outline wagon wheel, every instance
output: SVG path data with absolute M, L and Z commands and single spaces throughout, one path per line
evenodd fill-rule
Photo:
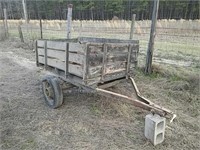
M 46 76 L 42 81 L 42 88 L 45 100 L 45 101 L 50 108 L 57 108 L 62 105 L 63 101 L 63 94 L 62 89 L 59 82 L 57 78 L 53 76 Z

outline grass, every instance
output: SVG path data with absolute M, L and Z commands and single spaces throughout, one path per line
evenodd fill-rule
M 80 97 L 76 100 L 76 96 L 69 101 L 60 109 L 51 111 L 42 105 L 40 94 L 38 87 L 39 81 L 36 77 L 35 72 L 25 74 L 24 83 L 30 83 L 31 91 L 28 95 L 26 94 L 18 98 L 20 102 L 13 98 L 13 102 L 19 103 L 21 109 L 13 109 L 12 114 L 20 112 L 17 116 L 20 117 L 14 119 L 17 128 L 20 126 L 21 130 L 11 130 L 15 133 L 18 133 L 20 139 L 25 138 L 23 142 L 12 139 L 4 140 L 5 144 L 3 148 L 9 148 L 14 147 L 17 142 L 21 149 L 38 149 L 37 145 L 42 144 L 41 148 L 48 144 L 59 146 L 69 147 L 66 143 L 72 143 L 72 146 L 80 144 L 79 147 L 72 147 L 72 149 L 82 149 L 85 145 L 90 149 L 100 148 L 109 149 L 106 145 L 110 144 L 110 149 L 173 149 L 171 148 L 180 149 L 194 149 L 198 147 L 199 125 L 197 120 L 199 115 L 200 106 L 199 95 L 199 73 L 196 68 L 169 65 L 165 64 L 158 64 L 153 66 L 153 74 L 149 76 L 145 75 L 141 66 L 136 72 L 135 79 L 139 89 L 143 95 L 156 103 L 173 111 L 177 114 L 177 117 L 172 124 L 167 124 L 172 129 L 166 128 L 166 140 L 156 148 L 146 141 L 143 134 L 144 118 L 147 112 L 143 111 L 132 106 L 115 100 L 102 98 L 95 95 L 92 98 L 87 96 Z M 28 133 L 24 128 L 28 124 L 22 121 L 31 120 L 26 116 L 30 116 L 30 112 L 35 118 L 31 124 L 30 129 L 31 133 L 37 137 L 37 142 L 26 134 Z M 131 92 L 132 90 L 127 83 L 116 86 L 112 89 L 120 92 Z M 56 130 L 63 134 L 55 136 L 54 134 L 50 134 L 50 132 Z M 88 146 L 100 143 L 102 144 L 94 148 Z M 10 43 L 8 43 L 9 51 L 13 50 L 13 51 L 17 52 L 13 46 L 13 48 L 9 47 Z M 21 87 L 23 91 L 27 88 L 27 84 Z M 140 55 L 139 60 L 144 63 L 144 59 Z M 60 123 L 57 121 L 58 117 L 62 118 Z M 19 49 L 25 54 L 27 50 Z M 11 95 L 7 94 L 8 98 L 16 96 Z M 3 111 L 5 116 L 7 116 L 6 109 Z M 9 92 L 9 87 L 4 93 Z M 27 102 L 27 96 L 31 100 Z M 25 72 L 19 70 L 20 74 Z M 13 66 L 9 62 L 8 66 Z M 5 79 L 6 84 L 9 81 Z M 25 113 L 24 108 L 28 111 Z M 13 120 L 11 116 L 10 118 L 7 119 Z M 24 135 L 20 135 L 23 133 L 27 133 Z M 21 114 L 26 114 L 25 117 Z M 24 127 L 20 125 L 23 123 Z M 36 78 L 38 81 L 35 83 Z M 20 105 L 22 103 L 26 105 Z
M 186 109 L 184 113 L 188 113 L 189 115 L 193 117 L 197 117 L 199 114 L 200 103 L 199 99 L 200 83 L 200 77 L 199 73 L 192 72 L 186 71 L 188 70 L 179 69 L 175 70 L 167 67 L 163 67 L 154 65 L 153 68 L 153 73 L 150 75 L 145 75 L 143 71 L 143 68 L 139 68 L 137 71 L 136 78 L 138 82 L 139 80 L 139 86 L 142 82 L 142 84 L 146 83 L 146 85 L 150 83 L 149 88 L 153 88 L 155 90 L 148 90 L 148 85 L 142 93 L 147 96 L 149 96 L 153 99 L 161 98 L 166 100 L 167 101 L 171 101 L 172 104 L 175 104 L 175 102 L 179 102 L 181 104 L 176 106 L 178 110 L 179 109 L 181 108 L 187 107 L 187 111 Z M 162 103 L 164 104 L 164 100 Z M 187 106 L 182 106 L 185 105 Z
M 21 150 L 34 149 L 36 148 L 36 143 L 34 139 L 30 138 L 31 139 L 28 139 L 24 142 L 21 144 Z
M 200 43 L 199 45 L 198 43 L 194 45 L 194 43 L 173 43 L 169 42 L 171 43 L 167 42 L 156 42 L 155 44 L 155 48 L 160 50 L 160 51 L 164 52 L 166 49 L 167 47 L 167 52 L 170 53 L 175 53 L 173 52 L 177 53 L 178 56 L 179 54 L 182 55 L 195 56 L 200 55 L 200 50 L 199 52 L 200 47 Z
M 91 108 L 91 111 L 94 113 L 92 114 L 99 115 L 101 114 L 101 110 L 95 105 L 94 104 Z
M 200 43 L 192 43 L 194 42 L 186 43 L 180 43 L 182 42 L 177 43 L 169 42 L 166 40 L 165 42 L 161 41 L 158 40 L 160 39 L 156 40 L 155 45 L 155 51 L 156 55 L 158 53 L 162 54 L 162 53 L 166 54 L 167 53 L 172 53 L 172 54 L 176 53 L 176 55 L 180 54 L 181 55 L 196 56 L 195 57 L 199 55 L 200 55 L 200 50 L 199 52 L 200 47 Z M 145 48 L 146 50 L 148 43 L 148 41 L 140 40 L 140 42 L 141 46 Z M 192 39 L 187 39 L 190 40 Z

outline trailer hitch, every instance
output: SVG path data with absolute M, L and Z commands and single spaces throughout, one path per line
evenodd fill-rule
M 137 107 L 139 107 L 143 109 L 147 110 L 153 113 L 160 114 L 158 115 L 163 116 L 167 118 L 170 118 L 170 124 L 176 118 L 176 114 L 173 112 L 167 109 L 152 102 L 146 98 L 142 96 L 138 89 L 136 84 L 133 78 L 131 76 L 130 78 L 131 82 L 134 88 L 136 95 L 138 99 L 134 99 L 130 97 L 117 93 L 103 89 L 99 88 L 96 88 L 96 91 L 105 96 L 105 94 L 110 95 L 112 97 L 114 96 L 118 98 L 123 98 L 127 102 L 132 104 Z M 170 117 L 169 116 L 170 114 Z

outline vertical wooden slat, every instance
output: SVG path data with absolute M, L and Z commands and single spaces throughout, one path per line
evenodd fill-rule
M 127 62 L 126 75 L 127 80 L 128 78 L 128 77 L 130 69 L 131 53 L 132 51 L 132 45 L 129 44 L 128 49 L 128 55 Z
M 138 65 L 138 55 L 139 49 L 139 45 L 138 45 L 134 48 L 137 49 L 135 53 L 137 53 L 135 55 L 135 59 L 134 64 L 135 62 L 135 67 L 139 66 Z
M 104 79 L 104 76 L 106 71 L 106 67 L 107 61 L 106 62 L 107 58 L 107 46 L 104 42 L 103 47 L 103 63 L 102 68 L 101 81 L 105 80 Z
M 84 64 L 83 79 L 85 84 L 87 84 L 87 81 L 89 69 L 89 57 L 88 59 L 90 51 L 89 48 L 90 44 L 86 43 L 85 45 L 85 49 L 84 53 L 85 57 Z
M 65 57 L 65 75 L 66 77 L 69 73 L 69 69 L 68 71 L 69 67 L 69 64 L 68 66 L 69 62 L 69 43 L 66 42 L 66 46 Z
M 38 60 L 38 53 L 37 40 L 35 42 L 35 46 L 36 58 L 36 66 L 38 66 L 39 65 Z
M 45 60 L 45 69 L 47 69 L 47 41 L 45 39 L 44 43 L 45 41 L 44 45 L 45 55 L 44 54 Z

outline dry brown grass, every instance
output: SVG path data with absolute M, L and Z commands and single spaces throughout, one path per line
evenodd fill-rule
M 22 49 L 18 41 L 7 41 L 1 43 L 0 52 L 1 52 L 0 59 L 2 69 L 1 74 L 0 90 L 3 92 L 0 95 L 0 115 L 1 119 L 0 124 L 0 149 L 11 149 L 15 150 L 22 149 L 102 149 L 142 149 L 150 150 L 169 149 L 167 150 L 175 149 L 179 150 L 186 149 L 199 149 L 199 111 L 200 107 L 197 93 L 191 93 L 190 89 L 195 80 L 185 80 L 181 78 L 174 78 L 172 73 L 169 73 L 161 67 L 154 66 L 154 72 L 155 76 L 145 76 L 142 71 L 137 70 L 135 79 L 139 89 L 144 96 L 159 104 L 176 112 L 178 116 L 171 125 L 167 123 L 165 142 L 155 147 L 144 138 L 144 117 L 148 112 L 142 110 L 118 101 L 114 99 L 105 98 L 94 94 L 90 95 L 85 94 L 65 95 L 65 100 L 64 104 L 61 108 L 54 110 L 50 109 L 45 105 L 40 86 L 40 80 L 47 72 L 43 71 L 35 66 L 34 59 L 34 53 L 30 50 Z M 111 90 L 128 95 L 132 95 L 131 84 L 127 83 L 122 83 L 109 90 Z M 24 64 L 28 64 L 32 67 L 25 67 L 22 62 L 27 62 Z
M 114 28 L 115 29 L 119 29 L 130 30 L 131 21 L 123 20 L 108 20 L 102 21 L 94 20 L 96 21 L 90 20 L 73 20 L 72 22 L 73 28 L 80 28 L 81 24 L 82 26 L 82 28 L 105 28 L 110 29 Z M 199 27 L 200 20 L 168 20 L 164 19 L 162 20 L 158 20 L 157 25 L 157 27 L 162 29 L 173 28 L 183 29 L 192 30 L 196 29 L 200 30 L 200 25 Z M 48 29 L 52 28 L 57 29 L 61 29 L 66 28 L 66 21 L 64 20 L 42 20 L 44 28 Z M 140 34 L 142 33 L 146 33 L 146 28 L 149 28 L 151 24 L 151 21 L 149 20 L 145 20 L 141 21 L 136 21 L 135 23 L 136 33 Z M 25 21 L 23 20 L 8 20 L 8 24 L 11 28 L 12 27 L 20 25 L 25 24 Z M 29 24 L 39 27 L 39 20 L 31 20 L 30 19 Z M 174 32 L 174 29 L 173 31 L 167 30 L 164 31 L 170 32 Z M 176 30 L 175 32 L 182 32 L 184 31 L 180 31 Z M 187 32 L 189 31 L 185 31 L 183 32 Z

